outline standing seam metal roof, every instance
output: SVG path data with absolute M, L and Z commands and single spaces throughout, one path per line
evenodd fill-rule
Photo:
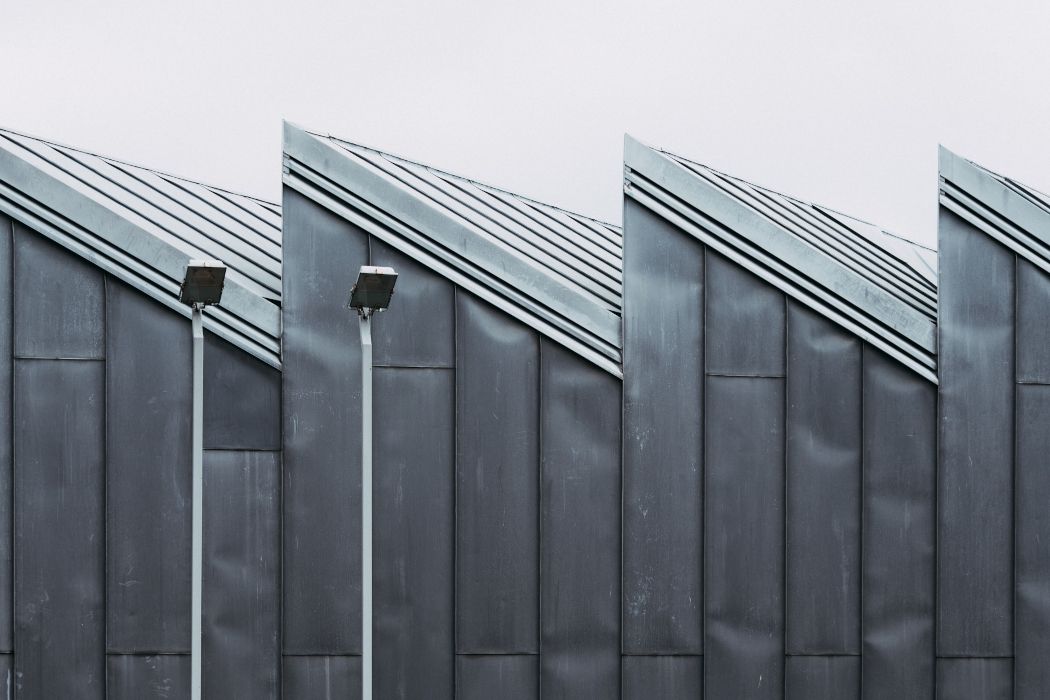
M 275 367 L 280 367 L 281 215 L 278 205 L 12 131 L 0 129 L 0 210 L 52 239 L 180 313 L 189 315 L 189 309 L 178 302 L 178 290 L 187 260 L 195 258 L 216 258 L 229 266 L 222 304 L 205 314 L 205 327 Z

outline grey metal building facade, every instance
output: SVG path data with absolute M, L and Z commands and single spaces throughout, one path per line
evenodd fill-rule
M 181 268 L 194 254 L 223 259 L 231 268 L 224 304 L 206 316 L 205 692 L 211 698 L 355 698 L 360 680 L 360 381 L 356 319 L 344 305 L 359 265 L 390 265 L 401 273 L 393 305 L 375 320 L 375 684 L 380 698 L 744 698 L 1026 699 L 1047 697 L 1050 566 L 1046 512 L 1047 324 L 1042 311 L 1050 297 L 1050 200 L 948 153 L 942 154 L 940 255 L 837 212 L 795 200 L 627 138 L 622 229 L 366 147 L 286 124 L 282 207 L 9 132 L 0 132 L 0 283 L 0 356 L 12 359 L 0 386 L 0 493 L 12 517 L 0 517 L 0 662 L 13 698 L 188 698 L 190 479 L 189 323 L 175 299 Z

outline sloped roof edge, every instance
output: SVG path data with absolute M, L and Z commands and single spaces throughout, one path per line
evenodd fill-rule
M 830 255 L 807 244 L 774 222 L 688 170 L 669 156 L 626 135 L 624 194 L 658 214 L 767 282 L 885 352 L 930 382 L 937 383 L 936 364 L 936 328 L 931 319 L 842 264 Z
M 288 186 L 530 326 L 617 377 L 621 377 L 621 317 L 561 281 L 542 266 L 476 231 L 425 197 L 356 162 L 333 141 L 286 122 L 284 126 L 284 183 Z

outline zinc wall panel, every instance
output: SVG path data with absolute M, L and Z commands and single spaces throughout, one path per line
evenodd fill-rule
M 361 696 L 361 656 L 285 656 L 283 660 L 282 684 L 283 692 L 281 700 L 359 700 Z
M 138 655 L 110 654 L 107 658 L 107 700 L 182 700 L 190 697 L 191 658 L 188 654 Z
M 621 481 L 620 458 L 620 381 L 552 342 L 542 341 L 540 353 L 541 516 L 541 686 L 543 699 L 616 698 L 620 683 L 620 537 Z
M 13 309 L 12 288 L 12 221 L 0 214 L 0 651 L 8 652 L 12 650 L 13 625 L 12 616 L 13 603 L 12 534 L 12 382 L 13 377 L 12 344 Z
M 279 677 L 280 492 L 280 455 L 276 452 L 252 451 L 206 451 L 204 455 L 204 589 L 203 593 L 204 685 L 208 695 L 226 700 L 276 700 L 279 696 Z
M 706 336 L 706 367 L 709 374 L 780 376 L 784 375 L 785 305 L 783 294 L 760 280 L 751 273 L 708 249 L 705 277 L 707 304 L 705 314 Z
M 705 580 L 705 693 L 708 697 L 752 700 L 783 698 L 784 630 L 783 584 L 784 576 L 784 383 L 782 379 L 708 376 L 706 387 L 707 422 Z
M 0 654 L 0 693 L 3 693 L 3 697 L 9 700 L 14 697 L 14 683 L 13 654 L 9 653 Z
M 787 653 L 804 654 L 859 654 L 860 646 L 861 387 L 861 342 L 809 310 L 792 303 L 788 307 L 787 439 L 786 596 Z
M 42 235 L 15 223 L 13 243 L 14 261 L 14 352 L 17 357 L 103 359 L 105 349 L 103 305 L 104 301 L 103 275 L 100 270 L 53 243 Z
M 284 516 L 284 581 L 283 586 L 284 652 L 300 654 L 343 654 L 360 651 L 360 343 L 357 321 L 345 306 L 355 270 L 367 262 L 367 239 L 364 233 L 285 187 L 284 193 L 285 269 L 296 272 L 284 278 L 283 316 Z
M 204 367 L 204 449 L 257 450 L 281 450 L 281 372 L 251 356 L 214 334 L 206 333 Z
M 789 656 L 786 660 L 786 700 L 854 700 L 860 697 L 861 658 L 857 656 Z
M 942 209 L 939 222 L 940 310 L 939 338 L 940 398 L 940 429 L 939 538 L 938 653 L 947 656 L 1003 656 L 1012 654 L 1013 488 L 1014 256 L 989 237 Z
M 649 700 L 657 698 L 664 700 L 703 700 L 703 656 L 624 656 L 623 661 L 623 673 L 622 700 Z
M 937 660 L 937 700 L 1012 700 L 1012 660 L 1008 658 L 954 658 Z
M 374 372 L 375 427 L 374 462 L 375 519 L 374 538 L 374 596 L 375 692 L 377 697 L 402 700 L 437 700 L 453 698 L 454 655 L 453 606 L 455 508 L 454 497 L 454 373 L 448 369 L 403 369 L 377 368 Z M 384 315 L 376 325 L 388 320 Z
M 459 655 L 457 659 L 457 673 L 456 696 L 457 700 L 535 700 L 539 699 L 538 667 L 539 661 L 536 655 Z
M 929 699 L 933 689 L 935 561 L 936 407 L 935 388 L 880 352 L 866 347 L 863 359 L 864 472 L 863 495 L 863 687 L 865 700 Z
M 625 259 L 623 425 L 623 652 L 641 654 L 697 654 L 703 651 L 702 607 L 703 603 L 703 248 L 661 219 L 629 200 L 625 201 Z
M 190 642 L 190 581 L 192 485 L 192 354 L 189 322 L 140 293 L 114 280 L 106 288 L 107 320 L 107 395 L 115 398 L 106 405 L 107 452 L 106 463 L 107 646 L 111 652 L 189 652 Z
M 457 297 L 457 361 L 456 380 L 457 456 L 457 562 L 456 583 L 457 651 L 463 653 L 509 654 L 538 652 L 539 587 L 538 340 L 534 333 L 493 308 L 462 292 Z
M 22 700 L 103 699 L 105 694 L 104 451 L 104 363 L 95 361 L 17 360 L 15 368 L 15 435 L 14 500 L 18 505 L 15 515 L 15 667 L 17 682 L 16 696 Z
M 1050 383 L 1050 326 L 1047 311 L 1050 306 L 1050 277 L 1022 258 L 1016 257 L 1016 337 L 1017 381 L 1024 383 Z

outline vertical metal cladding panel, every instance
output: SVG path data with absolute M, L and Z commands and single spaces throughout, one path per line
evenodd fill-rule
M 865 699 L 904 700 L 910 698 L 929 698 L 933 689 L 935 562 L 935 529 L 936 402 L 935 387 L 878 351 L 865 346 L 863 360 L 864 472 L 863 495 L 863 687 Z
M 623 568 L 622 641 L 624 653 L 699 654 L 703 649 L 702 603 L 703 403 L 703 248 L 674 227 L 628 199 L 624 210 L 625 232 L 623 502 Z
M 1013 489 L 1014 297 L 1014 255 L 987 236 L 942 208 L 939 225 L 940 306 L 939 343 L 940 403 L 939 536 L 938 654 L 948 656 L 1003 656 L 1012 654 Z
M 786 700 L 847 700 L 860 697 L 861 658 L 857 656 L 789 656 L 786 660 Z
M 210 333 L 205 335 L 204 386 L 204 449 L 228 449 L 281 450 L 281 372 Z
M 1012 660 L 1008 658 L 983 659 L 979 658 L 937 659 L 937 700 L 1012 700 Z M 1047 696 L 1044 687 L 1041 697 Z
M 705 692 L 708 697 L 753 700 L 783 697 L 784 631 L 783 583 L 784 579 L 784 382 L 779 378 L 707 377 L 706 468 Z
M 285 656 L 283 660 L 282 687 L 283 687 L 282 700 L 359 700 L 361 696 L 361 656 Z
M 47 358 L 103 358 L 105 346 L 103 305 L 104 301 L 103 275 L 98 269 L 48 240 L 42 235 L 15 223 L 13 241 L 14 263 L 14 314 L 13 335 L 15 356 Z
M 204 452 L 205 489 L 204 518 L 204 689 L 209 696 L 231 700 L 261 700 L 279 698 L 280 651 L 279 647 L 280 521 L 280 453 L 260 451 L 209 451 Z
M 1017 363 L 1016 374 L 1017 381 L 1023 383 L 1050 383 L 1050 324 L 1047 310 L 1050 306 L 1050 276 L 1018 256 L 1016 264 L 1016 359 Z
M 433 367 L 451 367 L 455 365 L 454 286 L 436 273 L 372 237 L 370 241 L 371 264 L 393 267 L 399 274 L 390 308 L 379 315 L 373 325 L 374 363 L 378 365 Z
M 703 700 L 703 656 L 624 656 L 623 664 L 622 700 Z
M 190 697 L 190 656 L 185 654 L 173 655 L 121 655 L 107 656 L 107 700 L 180 700 Z
M 1017 391 L 1016 534 L 1015 660 L 1016 700 L 1044 698 L 1050 690 L 1050 559 L 1050 507 L 1050 471 L 1046 468 L 1050 449 L 1050 385 L 1019 385 Z
M 861 392 L 861 344 L 857 339 L 805 308 L 791 302 L 788 306 L 787 438 L 786 597 L 787 652 L 795 654 L 859 654 L 860 648 Z
M 8 652 L 12 650 L 13 623 L 12 618 L 13 597 L 12 540 L 12 377 L 12 324 L 13 310 L 12 287 L 12 221 L 0 214 L 0 651 Z M 10 667 L 10 657 L 6 661 Z
M 762 282 L 751 273 L 709 250 L 706 255 L 705 281 L 707 298 L 705 314 L 706 338 L 706 370 L 712 374 L 780 376 L 784 375 L 785 313 L 785 301 L 782 293 Z
M 454 655 L 453 603 L 455 515 L 454 492 L 454 373 L 448 369 L 376 369 L 374 373 L 375 427 L 374 479 L 375 502 L 375 605 L 374 609 L 375 691 L 377 697 L 404 700 L 453 698 Z M 376 321 L 377 326 L 386 320 L 385 315 Z
M 468 294 L 457 293 L 457 376 L 456 399 L 457 433 L 457 561 L 456 582 L 457 652 L 490 654 L 533 653 L 538 651 L 539 596 L 538 591 L 539 544 L 538 487 L 538 339 L 533 332 Z
M 0 654 L 0 693 L 3 693 L 2 697 L 7 700 L 11 700 L 14 696 L 14 682 L 13 655 L 9 653 Z
M 15 368 L 15 436 L 14 499 L 18 506 L 15 515 L 15 633 L 17 696 L 23 700 L 53 700 L 57 698 L 100 699 L 105 695 L 104 530 L 104 363 L 95 361 L 17 360 Z
M 536 700 L 540 697 L 539 690 L 538 655 L 459 655 L 457 659 L 457 700 Z
M 620 519 L 621 497 L 620 443 L 620 382 L 609 374 L 552 342 L 542 341 L 540 350 L 541 522 L 541 686 L 544 699 L 617 698 L 620 681 Z
M 367 236 L 361 231 L 285 187 L 283 217 L 284 242 L 283 311 L 284 523 L 283 641 L 285 654 L 342 654 L 360 651 L 360 344 L 357 319 L 345 307 L 355 271 L 367 261 Z
M 133 289 L 111 279 L 107 285 L 107 395 L 115 398 L 106 405 L 107 454 L 106 459 L 107 648 L 112 652 L 189 652 L 190 643 L 190 592 L 192 420 L 192 360 L 189 322 Z

